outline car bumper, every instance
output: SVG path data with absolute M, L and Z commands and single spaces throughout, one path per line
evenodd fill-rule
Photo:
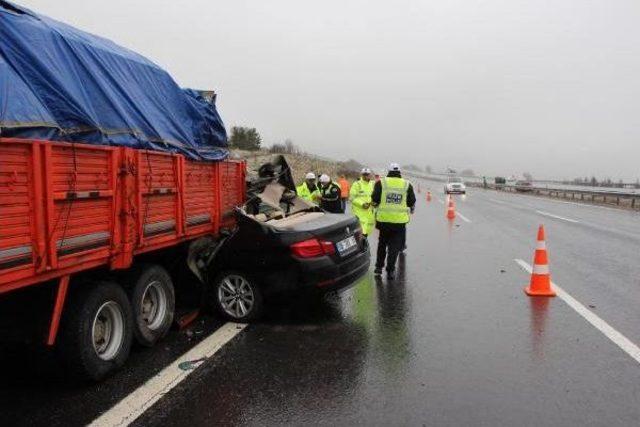
M 368 244 L 365 240 L 362 246 L 357 253 L 341 261 L 337 262 L 330 257 L 320 257 L 312 259 L 297 259 L 295 267 L 285 274 L 269 275 L 266 288 L 267 294 L 293 292 L 329 292 L 345 288 L 353 284 L 367 272 L 370 266 L 370 253 Z
M 462 194 L 466 193 L 466 189 L 447 189 L 446 192 L 450 194 Z
M 322 292 L 330 292 L 346 288 L 354 284 L 359 279 L 365 275 L 369 269 L 370 265 L 370 256 L 368 248 L 367 248 L 366 252 L 358 254 L 356 259 L 352 259 L 347 268 L 339 268 L 335 273 L 336 275 L 330 278 L 319 281 L 315 283 L 315 288 Z

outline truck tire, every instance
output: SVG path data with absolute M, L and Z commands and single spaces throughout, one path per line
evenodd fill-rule
M 244 273 L 236 271 L 227 271 L 221 273 L 214 279 L 212 289 L 211 296 L 212 304 L 217 312 L 225 318 L 234 322 L 245 323 L 258 319 L 262 315 L 263 309 L 263 298 L 261 290 L 256 281 Z
M 132 314 L 130 304 L 125 292 L 117 283 L 106 281 L 78 283 L 78 289 L 71 297 L 63 316 L 62 326 L 57 347 L 70 373 L 78 379 L 99 381 L 124 364 L 129 355 L 132 342 Z
M 175 310 L 175 290 L 170 276 L 165 269 L 160 266 L 151 264 L 143 264 L 136 268 L 127 276 L 126 283 L 133 312 L 133 332 L 136 340 L 141 346 L 152 347 L 167 334 L 173 322 Z

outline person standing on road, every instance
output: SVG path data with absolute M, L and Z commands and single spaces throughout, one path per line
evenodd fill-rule
M 406 180 L 401 177 L 401 170 L 399 164 L 391 163 L 387 176 L 375 183 L 372 195 L 372 203 L 376 208 L 376 227 L 379 231 L 376 265 L 373 273 L 377 276 L 381 275 L 386 262 L 387 277 L 393 280 L 395 273 L 395 268 L 398 255 L 403 249 L 406 239 L 406 225 L 410 219 L 410 214 L 414 213 L 416 198 L 412 185 Z
M 375 224 L 375 215 L 372 203 L 372 195 L 374 187 L 374 184 L 372 180 L 371 170 L 368 168 L 363 168 L 361 172 L 361 176 L 359 180 L 355 181 L 351 187 L 349 196 L 352 206 L 352 212 L 359 220 L 365 238 L 372 232 Z
M 344 213 L 341 200 L 341 189 L 336 183 L 332 182 L 329 176 L 325 174 L 320 176 L 320 207 L 325 210 L 332 213 Z
M 305 181 L 296 188 L 296 192 L 299 197 L 309 202 L 315 203 L 320 197 L 319 189 L 316 185 L 316 175 L 312 172 L 308 172 L 305 177 Z
M 339 177 L 338 184 L 341 190 L 341 199 L 343 213 L 345 211 L 346 207 L 347 200 L 349 199 L 350 193 L 350 187 L 349 183 L 344 174 Z

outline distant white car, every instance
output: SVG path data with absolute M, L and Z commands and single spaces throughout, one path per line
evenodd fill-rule
M 444 189 L 445 194 L 466 194 L 466 187 L 461 177 L 448 177 L 447 183 L 445 184 Z
M 531 181 L 523 180 L 517 180 L 515 184 L 515 190 L 519 192 L 532 192 L 533 190 L 533 185 Z

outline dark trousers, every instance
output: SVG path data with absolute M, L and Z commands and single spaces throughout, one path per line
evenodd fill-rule
M 385 257 L 386 259 L 386 270 L 394 272 L 398 255 L 403 248 L 406 240 L 406 228 L 402 227 L 403 228 L 385 229 L 379 229 L 379 238 L 377 252 L 376 268 L 381 269 L 385 266 Z
M 328 212 L 333 213 L 344 213 L 344 208 L 342 207 L 342 203 L 341 199 L 332 200 L 322 199 L 320 203 L 320 207 Z

